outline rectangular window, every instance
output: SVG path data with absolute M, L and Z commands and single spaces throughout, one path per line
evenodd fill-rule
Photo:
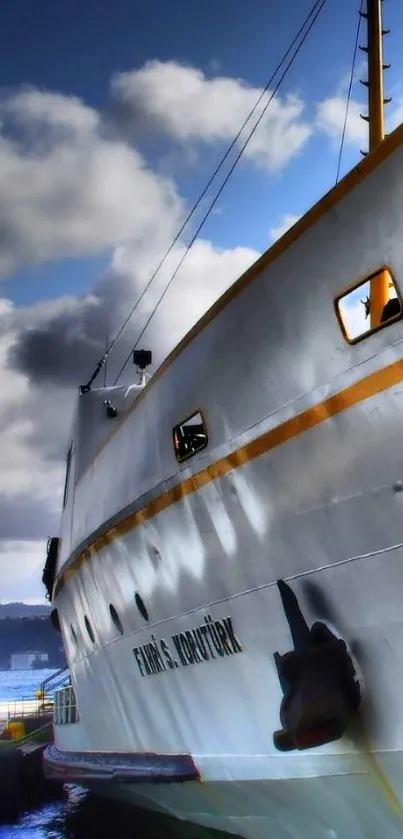
M 196 412 L 181 423 L 175 426 L 173 430 L 173 435 L 175 454 L 178 461 L 181 462 L 191 457 L 207 446 L 208 442 L 207 430 L 202 416 L 200 412 Z
M 402 317 L 402 302 L 394 279 L 390 270 L 384 267 L 336 297 L 335 302 L 336 313 L 344 336 L 349 343 L 356 343 L 376 330 L 388 325 Z

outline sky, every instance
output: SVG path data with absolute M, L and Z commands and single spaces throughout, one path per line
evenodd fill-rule
M 145 287 L 202 189 L 255 103 L 312 6 L 313 0 L 204 0 L 203 4 L 161 0 L 138 3 L 128 0 L 70 0 L 69 4 L 15 0 L 0 7 L 0 436 L 0 601 L 43 602 L 41 578 L 47 538 L 58 533 L 69 429 L 78 386 L 87 380 L 104 347 L 106 336 L 112 337 Z M 360 3 L 353 0 L 329 0 L 273 100 L 143 338 L 154 353 L 155 367 L 201 315 L 240 274 L 334 184 Z M 108 374 L 113 377 L 142 328 L 215 194 L 213 189 L 201 203 L 200 210 L 175 245 L 110 358 Z M 394 98 L 387 111 L 389 131 L 403 120 L 402 55 L 403 19 L 399 11 L 400 0 L 386 0 L 383 7 L 385 25 L 392 31 L 385 41 L 385 59 L 393 64 L 385 79 L 386 93 Z M 366 111 L 366 90 L 358 81 L 365 76 L 364 53 L 358 54 L 341 167 L 341 176 L 361 160 L 360 149 L 367 149 L 366 124 L 358 116 Z M 220 184 L 240 145 L 228 160 Z

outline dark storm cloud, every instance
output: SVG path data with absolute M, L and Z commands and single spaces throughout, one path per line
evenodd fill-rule
M 66 385 L 74 384 L 78 386 L 86 378 L 102 352 L 101 341 L 91 341 L 85 336 L 77 336 L 73 341 L 69 335 L 70 317 L 59 318 L 39 329 L 31 329 L 21 333 L 18 340 L 9 352 L 8 360 L 11 367 L 27 374 L 32 382 L 56 382 Z
M 25 374 L 29 377 L 31 384 L 56 384 L 63 387 L 76 387 L 87 382 L 93 370 L 105 351 L 106 335 L 111 340 L 133 303 L 133 291 L 129 278 L 109 272 L 96 286 L 92 295 L 78 299 L 74 306 L 67 300 L 65 310 L 51 313 L 36 326 L 29 323 L 19 333 L 15 342 L 9 351 L 7 361 L 9 367 Z
M 60 517 L 55 511 L 50 509 L 48 500 L 36 499 L 30 495 L 21 494 L 16 496 L 7 496 L 0 493 L 0 540 L 27 540 L 46 539 L 59 531 Z

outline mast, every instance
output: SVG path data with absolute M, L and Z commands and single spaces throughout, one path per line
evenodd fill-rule
M 383 35 L 388 33 L 382 27 L 382 17 L 381 6 L 382 0 L 367 0 L 367 13 L 362 16 L 367 18 L 368 47 L 363 49 L 368 53 L 368 82 L 363 82 L 368 88 L 368 117 L 363 117 L 369 124 L 369 152 L 373 151 L 385 138 L 384 104 L 391 100 L 384 100 L 383 71 L 391 65 L 383 65 Z M 370 291 L 370 305 L 371 329 L 380 325 L 382 312 L 389 298 L 389 274 L 385 271 L 379 274 L 372 280 Z

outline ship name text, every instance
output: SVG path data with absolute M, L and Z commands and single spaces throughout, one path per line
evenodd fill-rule
M 139 670 L 142 677 L 151 676 L 168 670 L 234 655 L 243 652 L 243 648 L 234 631 L 231 616 L 216 621 L 208 614 L 204 619 L 204 623 L 196 627 L 172 635 L 169 643 L 163 638 L 157 639 L 153 633 L 149 642 L 134 648 L 133 653 Z

